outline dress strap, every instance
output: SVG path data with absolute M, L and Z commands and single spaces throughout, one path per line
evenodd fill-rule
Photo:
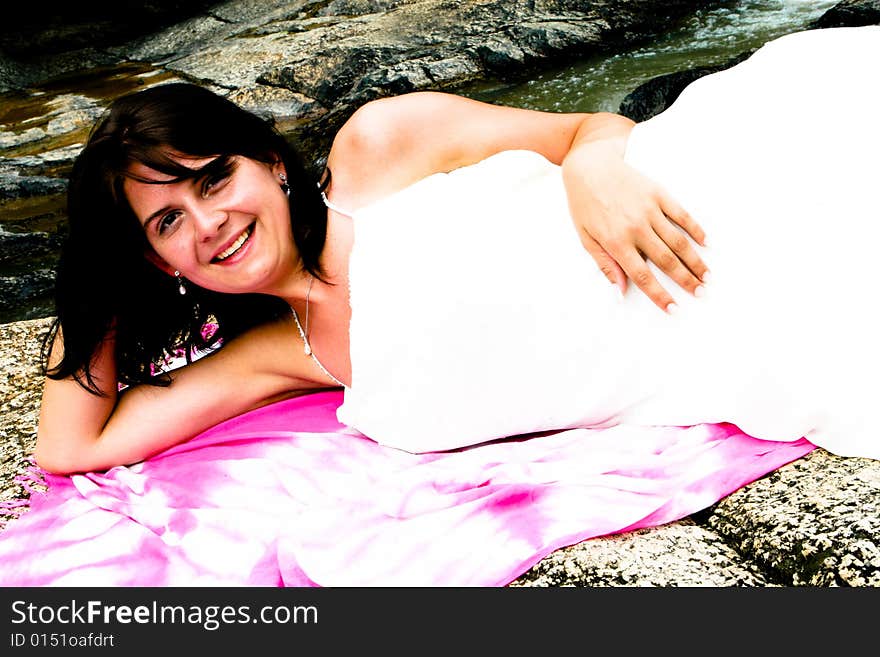
M 352 213 L 331 202 L 324 191 L 321 191 L 321 196 L 325 206 L 339 213 L 349 217 L 353 217 Z

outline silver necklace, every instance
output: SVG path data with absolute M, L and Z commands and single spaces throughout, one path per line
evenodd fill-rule
M 308 340 L 310 323 L 309 320 L 310 294 L 312 287 L 314 277 L 310 275 L 310 281 L 307 292 L 306 303 L 306 312 L 304 340 L 304 353 L 309 356 L 312 355 L 312 350 Z
M 340 381 L 326 369 L 313 352 L 308 339 L 309 321 L 310 293 L 314 279 L 313 275 L 310 279 L 306 300 L 306 329 L 304 331 L 295 308 L 291 303 L 290 307 L 299 333 L 304 343 L 304 354 L 311 357 L 314 362 L 324 374 L 338 385 L 345 388 L 345 384 Z

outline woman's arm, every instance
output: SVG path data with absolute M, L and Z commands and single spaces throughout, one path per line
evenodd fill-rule
M 658 186 L 623 162 L 626 141 L 634 123 L 625 117 L 608 113 L 584 114 L 542 112 L 494 105 L 440 92 L 417 92 L 371 102 L 360 108 L 339 131 L 327 161 L 334 175 L 330 194 L 335 202 L 354 209 L 384 197 L 431 174 L 472 164 L 500 151 L 518 149 L 531 150 L 562 166 L 571 212 L 585 246 L 609 280 L 625 289 L 626 274 L 660 307 L 666 309 L 673 299 L 660 285 L 645 262 L 646 256 L 687 291 L 694 292 L 707 269 L 680 228 L 702 245 L 705 235 L 695 221 Z
M 104 470 L 114 466 L 137 462 L 181 442 L 226 419 L 315 385 L 297 378 L 294 370 L 301 357 L 288 322 L 277 322 L 252 329 L 233 340 L 217 352 L 171 373 L 173 384 L 167 387 L 139 385 L 118 394 L 113 337 L 108 337 L 98 350 L 92 372 L 103 397 L 87 392 L 74 378 L 45 380 L 34 456 L 38 464 L 47 471 L 63 474 Z M 60 337 L 55 340 L 49 365 L 54 365 L 60 357 L 61 344 Z

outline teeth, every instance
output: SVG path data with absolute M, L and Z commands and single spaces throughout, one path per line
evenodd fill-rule
M 216 256 L 215 260 L 221 261 L 227 258 L 237 251 L 244 243 L 250 235 L 250 227 L 248 227 L 231 246 Z

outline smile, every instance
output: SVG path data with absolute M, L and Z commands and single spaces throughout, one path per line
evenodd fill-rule
M 247 241 L 252 233 L 254 225 L 250 224 L 230 246 L 215 256 L 212 260 L 212 262 L 220 262 L 228 258 L 238 251 Z

